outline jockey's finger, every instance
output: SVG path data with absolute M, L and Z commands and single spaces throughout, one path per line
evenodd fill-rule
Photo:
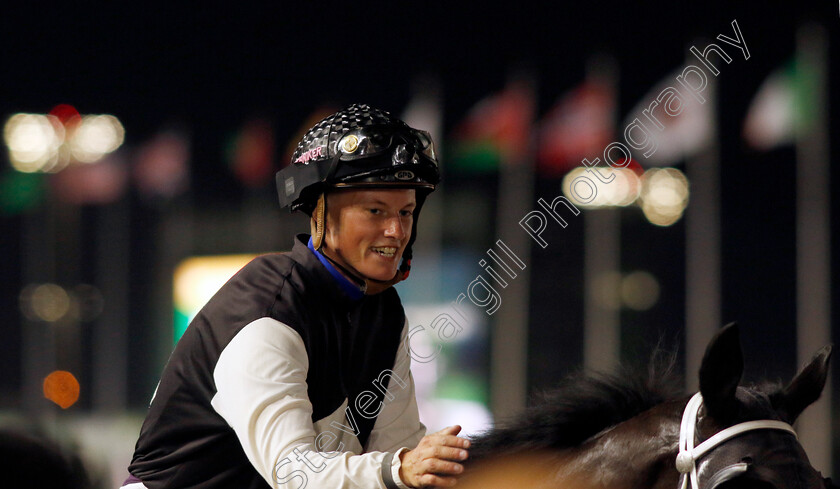
M 429 474 L 446 475 L 455 475 L 463 473 L 463 466 L 457 463 L 439 459 L 427 459 L 422 462 L 420 467 L 423 473 Z
M 461 426 L 459 425 L 454 425 L 444 428 L 434 434 L 449 435 L 457 435 L 461 430 Z
M 449 446 L 459 448 L 469 448 L 470 444 L 469 440 L 452 435 L 443 435 L 436 433 L 431 435 L 427 435 L 421 442 L 425 441 L 428 444 L 438 446 Z
M 421 454 L 424 459 L 432 459 L 451 460 L 455 461 L 460 460 L 464 460 L 468 458 L 468 452 L 462 449 L 443 446 L 432 446 L 434 447 L 429 447 L 422 451 Z

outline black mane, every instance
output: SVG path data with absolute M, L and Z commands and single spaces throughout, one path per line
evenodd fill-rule
M 501 452 L 508 453 L 541 449 L 561 449 L 576 446 L 605 429 L 627 420 L 663 402 L 679 397 L 682 393 L 681 382 L 673 373 L 673 358 L 669 358 L 666 364 L 656 367 L 652 366 L 643 372 L 637 369 L 627 369 L 616 375 L 576 373 L 565 379 L 558 388 L 546 393 L 521 415 L 482 434 L 473 437 L 469 461 L 476 461 Z

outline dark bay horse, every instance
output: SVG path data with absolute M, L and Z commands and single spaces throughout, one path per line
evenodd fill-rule
M 739 386 L 744 365 L 737 326 L 731 325 L 721 329 L 708 346 L 699 373 L 700 392 L 692 397 L 677 395 L 673 376 L 652 371 L 646 376 L 588 376 L 571 379 L 521 417 L 474 438 L 465 474 L 456 485 L 460 488 L 665 489 L 812 489 L 837 488 L 811 466 L 791 425 L 806 407 L 818 399 L 826 382 L 831 346 L 824 347 L 788 385 Z

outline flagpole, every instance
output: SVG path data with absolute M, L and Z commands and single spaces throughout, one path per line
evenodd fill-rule
M 439 184 L 435 195 L 423 203 L 423 218 L 418 224 L 417 238 L 414 247 L 415 263 L 421 264 L 412 270 L 413 279 L 419 279 L 423 282 L 434 284 L 434 287 L 425 287 L 417 301 L 436 302 L 441 301 L 440 293 L 443 283 L 443 222 L 444 210 L 443 205 L 445 185 Z M 428 131 L 436 145 L 435 150 L 438 161 L 446 161 L 442 153 L 443 142 L 442 127 L 443 99 L 440 83 L 436 77 L 424 76 L 413 81 L 411 99 L 401 118 L 412 127 Z M 445 168 L 441 170 L 445 173 Z
M 620 208 L 605 208 L 603 209 L 588 209 L 584 211 L 584 351 L 583 356 L 585 369 L 602 372 L 614 372 L 619 363 L 620 357 L 620 305 L 618 301 L 618 287 L 620 264 Z
M 797 362 L 802 365 L 809 361 L 817 350 L 831 341 L 830 268 L 830 210 L 828 124 L 825 108 L 827 102 L 826 79 L 826 52 L 825 33 L 820 26 L 810 25 L 799 29 L 797 36 L 796 84 L 798 90 L 803 80 L 803 67 L 814 71 L 813 106 L 804 109 L 813 110 L 811 124 L 806 128 L 802 128 L 801 120 L 795 120 L 796 163 L 796 233 L 797 293 Z M 799 438 L 813 466 L 826 475 L 830 475 L 832 456 L 831 381 L 830 377 L 819 401 L 812 405 L 798 423 Z
M 585 210 L 583 214 L 584 236 L 584 310 L 583 361 L 586 369 L 603 372 L 614 372 L 620 362 L 621 338 L 620 305 L 618 301 L 618 292 L 621 258 L 620 207 Z M 587 78 L 609 87 L 610 94 L 614 101 L 612 119 L 616 118 L 615 109 L 618 104 L 616 93 L 617 77 L 617 66 L 612 58 L 604 56 L 591 59 L 587 67 Z
M 527 362 L 531 257 L 529 235 L 521 230 L 518 222 L 529 210 L 533 203 L 534 169 L 534 138 L 530 135 L 525 154 L 511 156 L 500 164 L 498 208 L 497 213 L 497 230 L 499 238 L 522 259 L 525 266 L 503 291 L 503 304 L 494 316 L 491 339 L 490 406 L 495 419 L 510 417 L 525 408 L 527 396 Z M 536 100 L 536 84 L 532 76 L 526 75 L 518 80 L 525 83 L 532 100 Z
M 704 150 L 686 159 L 686 172 L 691 188 L 690 202 L 686 210 L 686 326 L 686 382 L 689 390 L 696 390 L 699 384 L 697 375 L 706 346 L 721 326 L 720 245 L 720 191 L 719 150 L 717 120 L 717 87 L 714 78 L 709 77 L 708 94 L 708 103 L 712 104 L 709 141 Z
M 56 346 L 53 325 L 21 314 L 22 355 L 21 369 L 22 373 L 21 404 L 28 413 L 39 415 L 47 415 L 51 413 L 43 399 L 42 383 L 44 379 L 56 366 Z M 56 263 L 55 228 L 54 196 L 48 195 L 41 207 L 27 211 L 22 220 L 21 247 L 21 266 L 24 285 L 30 287 L 52 281 L 55 274 Z
M 128 196 L 121 196 L 117 201 L 109 205 L 103 205 L 98 209 L 97 238 L 98 243 L 96 269 L 96 282 L 103 296 L 104 306 L 102 313 L 94 324 L 93 373 L 93 403 L 96 410 L 104 412 L 118 412 L 124 410 L 128 403 L 128 359 L 132 357 L 128 339 L 129 296 L 130 216 L 130 202 Z

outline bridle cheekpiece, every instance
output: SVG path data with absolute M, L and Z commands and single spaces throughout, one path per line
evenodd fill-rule
M 689 481 L 692 489 L 701 489 L 698 480 L 696 462 L 706 454 L 718 446 L 732 438 L 750 431 L 765 429 L 784 431 L 797 436 L 793 427 L 787 423 L 775 420 L 757 420 L 740 423 L 727 428 L 712 436 L 698 445 L 694 447 L 695 434 L 698 414 L 703 401 L 702 395 L 698 392 L 689 400 L 684 411 L 681 424 L 679 442 L 679 452 L 676 458 L 676 467 L 681 475 L 678 489 L 688 489 Z M 740 468 L 742 472 L 746 472 L 748 464 L 742 463 Z

